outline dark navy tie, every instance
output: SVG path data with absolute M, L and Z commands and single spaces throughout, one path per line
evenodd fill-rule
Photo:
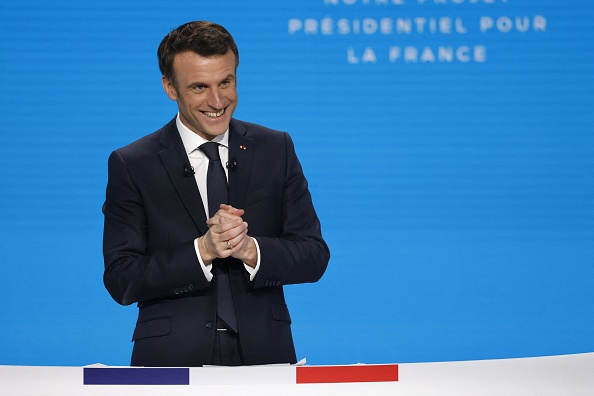
M 219 153 L 219 143 L 207 142 L 198 147 L 208 157 L 209 161 L 207 176 L 207 189 L 209 213 L 208 217 L 214 216 L 219 209 L 220 204 L 226 204 L 228 200 L 228 186 L 226 176 L 221 161 Z M 218 305 L 218 315 L 232 331 L 237 332 L 236 316 L 232 296 L 229 278 L 228 267 L 219 263 L 216 266 L 213 261 L 213 273 L 216 281 Z

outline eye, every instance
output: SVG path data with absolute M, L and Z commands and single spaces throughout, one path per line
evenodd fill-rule
M 203 91 L 206 87 L 206 85 L 202 84 L 196 84 L 191 87 L 193 91 Z
M 222 87 L 226 87 L 234 85 L 235 80 L 233 76 L 231 75 L 228 76 L 228 77 L 221 81 L 220 86 Z

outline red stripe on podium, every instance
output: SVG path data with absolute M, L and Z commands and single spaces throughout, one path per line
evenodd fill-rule
M 391 365 L 365 365 L 343 366 L 300 366 L 296 367 L 296 384 L 321 383 L 339 383 L 362 382 L 393 382 L 398 381 L 398 365 L 393 364 Z

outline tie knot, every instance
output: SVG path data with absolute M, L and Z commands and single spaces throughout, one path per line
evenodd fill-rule
M 199 146 L 199 149 L 208 157 L 209 161 L 220 161 L 220 157 L 218 148 L 220 144 L 213 142 L 208 142 Z

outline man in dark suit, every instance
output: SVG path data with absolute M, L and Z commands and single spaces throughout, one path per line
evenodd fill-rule
M 317 281 L 325 273 L 330 251 L 324 241 L 305 178 L 288 134 L 231 118 L 237 103 L 236 76 L 239 57 L 233 38 L 222 26 L 208 22 L 190 22 L 170 32 L 159 46 L 158 54 L 164 90 L 178 105 L 178 115 L 161 129 L 111 154 L 108 164 L 108 182 L 104 207 L 104 283 L 111 296 L 120 304 L 138 303 L 139 315 L 133 337 L 132 366 L 155 366 L 246 365 L 297 362 L 290 328 L 291 320 L 283 292 L 283 285 Z M 213 202 L 221 187 L 210 182 L 217 166 L 223 178 L 226 202 Z M 208 143 L 215 146 L 215 153 L 206 151 Z

